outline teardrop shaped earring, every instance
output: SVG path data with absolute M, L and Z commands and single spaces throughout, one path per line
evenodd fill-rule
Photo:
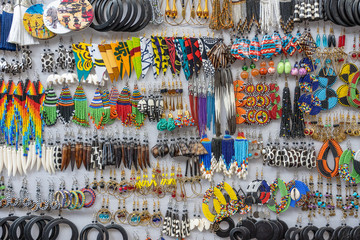
M 319 49 L 321 45 L 321 40 L 319 32 L 319 26 L 318 24 L 317 30 L 316 45 Z
M 323 29 L 323 34 L 322 39 L 323 47 L 326 48 L 328 47 L 328 39 L 326 35 L 325 23 Z

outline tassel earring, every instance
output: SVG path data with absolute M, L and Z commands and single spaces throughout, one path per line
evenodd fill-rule
M 5 50 L 12 51 L 16 51 L 16 45 L 12 43 L 8 42 L 8 38 L 11 28 L 13 20 L 13 11 L 12 4 L 10 2 L 6 3 L 3 9 L 1 23 L 1 28 L 0 49 Z
M 25 13 L 29 6 L 22 5 L 27 3 L 27 1 L 19 1 L 19 5 L 18 3 L 14 8 L 13 21 L 11 27 L 10 34 L 9 32 L 8 42 L 10 43 L 17 44 L 21 46 L 30 45 L 34 45 L 39 44 L 39 41 L 33 37 L 26 31 L 24 26 L 23 25 L 23 17 Z

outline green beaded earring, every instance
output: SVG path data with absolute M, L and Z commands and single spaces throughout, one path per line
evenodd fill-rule
M 74 95 L 74 99 L 75 113 L 72 120 L 75 123 L 82 126 L 87 127 L 89 126 L 88 113 L 87 99 L 83 88 L 82 85 L 78 85 L 78 87 L 77 87 Z
M 50 86 L 46 89 L 45 94 L 45 98 L 43 108 L 43 113 L 45 124 L 48 126 L 52 126 L 56 124 L 57 120 L 57 109 L 56 105 L 57 101 L 57 97 L 54 90 L 52 86 Z

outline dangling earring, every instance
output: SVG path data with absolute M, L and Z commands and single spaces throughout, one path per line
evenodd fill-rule
M 176 127 L 181 128 L 184 126 L 183 117 L 182 110 L 178 110 L 178 116 L 174 121 Z
M 358 55 L 356 49 L 356 36 L 354 35 L 353 47 L 353 51 L 349 53 L 350 56 L 353 62 L 356 62 L 358 58 Z
M 110 222 L 112 218 L 112 215 L 109 209 L 109 197 L 107 200 L 105 205 L 105 198 L 103 198 L 102 207 L 97 213 L 97 218 L 98 222 L 103 223 L 101 224 L 106 224 Z
M 127 209 L 126 211 L 125 199 L 123 199 L 123 203 L 122 207 L 120 207 L 121 203 L 121 199 L 120 198 L 118 204 L 118 209 L 113 215 L 113 220 L 119 224 L 125 224 L 128 214 Z
M 321 40 L 319 32 L 319 26 L 318 24 L 317 30 L 316 45 L 319 49 L 321 45 Z
M 327 48 L 328 46 L 328 39 L 326 35 L 326 32 L 325 23 L 323 29 L 322 43 L 324 48 Z
M 332 27 L 330 27 L 330 33 L 328 37 L 327 47 L 336 47 L 336 39 L 334 33 L 334 31 Z
M 157 210 L 155 210 L 156 204 L 154 200 L 154 208 L 153 212 L 154 212 L 151 218 L 151 224 L 156 228 L 160 227 L 162 223 L 163 219 L 163 216 L 160 209 L 160 203 L 158 199 L 158 206 Z
M 140 224 L 140 220 L 139 205 L 139 201 L 137 201 L 137 205 L 134 199 L 133 206 L 133 212 L 129 214 L 127 219 L 128 223 L 132 226 L 136 226 Z
M 170 112 L 168 115 L 167 129 L 168 131 L 172 131 L 175 130 L 176 127 L 174 119 L 172 114 Z

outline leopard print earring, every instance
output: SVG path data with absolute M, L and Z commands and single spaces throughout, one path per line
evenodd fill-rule
M 23 47 L 22 52 L 22 57 L 21 61 L 23 66 L 23 71 L 27 70 L 28 69 L 32 69 L 32 60 L 31 56 L 30 56 L 32 52 L 29 48 L 29 46 L 25 47 L 27 48 Z
M 67 50 L 66 48 L 65 61 L 66 69 L 71 70 L 71 72 L 74 71 L 75 67 L 75 60 L 72 49 L 71 44 Z
M 60 43 L 59 47 L 56 51 L 58 54 L 56 61 L 56 67 L 60 67 L 62 70 L 66 69 L 66 50 L 64 46 Z

